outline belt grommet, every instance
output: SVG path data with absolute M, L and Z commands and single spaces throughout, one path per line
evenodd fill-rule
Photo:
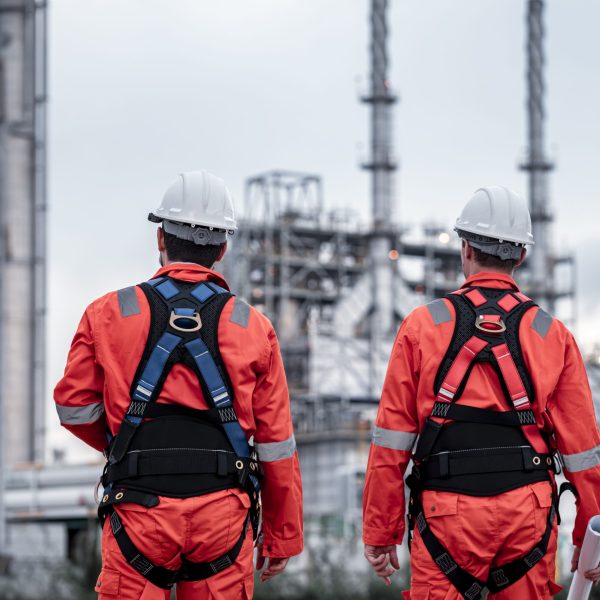
M 547 457 L 546 460 L 547 465 L 552 465 L 552 459 L 549 457 Z
M 104 503 L 108 501 L 109 499 L 109 495 L 107 494 L 105 494 L 102 499 L 103 504 Z
M 118 500 L 122 499 L 124 495 L 123 492 L 120 492 L 115 495 L 115 499 Z
M 250 463 L 250 466 L 251 470 L 254 470 L 252 471 L 256 470 L 256 464 L 254 463 Z
M 244 465 L 242 461 L 241 460 L 237 460 L 235 464 L 236 469 L 241 470 L 244 468 Z
M 533 458 L 533 464 L 537 466 L 540 465 L 541 461 L 541 460 L 538 455 Z

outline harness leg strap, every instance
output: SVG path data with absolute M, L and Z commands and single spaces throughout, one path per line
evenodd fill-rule
M 181 569 L 173 570 L 156 565 L 140 552 L 127 533 L 119 516 L 113 507 L 109 505 L 104 512 L 104 517 L 109 519 L 112 532 L 123 555 L 129 564 L 140 574 L 156 586 L 165 589 L 170 589 L 178 580 L 193 581 L 206 579 L 224 570 L 233 564 L 239 555 L 246 536 L 247 528 L 250 518 L 250 514 L 246 517 L 241 534 L 236 543 L 229 551 L 210 562 L 191 562 L 183 556 Z

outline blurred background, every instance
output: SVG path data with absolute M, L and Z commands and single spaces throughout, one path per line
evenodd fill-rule
M 145 220 L 169 183 L 180 171 L 206 169 L 224 178 L 233 192 L 241 222 L 222 269 L 235 292 L 268 315 L 278 331 L 288 375 L 305 489 L 307 548 L 286 577 L 258 590 L 257 597 L 398 597 L 405 570 L 387 593 L 365 578 L 360 539 L 361 494 L 370 435 L 388 357 L 399 322 L 414 308 L 461 285 L 459 243 L 451 227 L 459 211 L 476 187 L 498 184 L 510 186 L 529 200 L 537 243 L 518 279 L 524 291 L 573 328 L 586 359 L 596 403 L 600 397 L 600 319 L 597 228 L 600 167 L 600 79 L 600 41 L 597 36 L 600 6 L 583 0 L 428 0 L 330 0 L 326 2 L 287 0 L 51 0 L 0 0 L 0 421 L 2 429 L 0 456 L 0 598 L 84 597 L 98 573 L 94 488 L 103 464 L 97 454 L 59 428 L 51 393 L 62 372 L 70 341 L 86 305 L 101 294 L 148 279 L 158 267 L 154 227 Z M 567 576 L 573 506 L 565 501 L 559 564 L 560 578 Z

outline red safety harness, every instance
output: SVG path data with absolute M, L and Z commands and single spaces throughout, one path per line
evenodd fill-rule
M 461 595 L 468 600 L 478 600 L 485 588 L 495 593 L 507 588 L 541 560 L 547 549 L 557 509 L 555 501 L 549 511 L 546 528 L 542 537 L 526 555 L 507 564 L 492 567 L 487 581 L 479 580 L 460 567 L 428 526 L 421 503 L 421 491 L 430 489 L 484 496 L 494 495 L 538 481 L 550 480 L 554 486 L 554 462 L 549 445 L 537 424 L 532 408 L 534 389 L 521 349 L 519 338 L 520 324 L 525 313 L 537 305 L 522 293 L 510 290 L 471 287 L 445 296 L 454 305 L 456 316 L 453 337 L 436 376 L 434 385 L 435 403 L 422 431 L 413 457 L 415 465 L 407 481 L 411 491 L 409 514 L 409 541 L 415 525 L 431 556 Z M 468 382 L 471 371 L 476 362 L 491 364 L 497 374 L 508 404 L 507 411 L 488 410 L 457 404 Z M 445 303 L 441 308 L 451 317 Z

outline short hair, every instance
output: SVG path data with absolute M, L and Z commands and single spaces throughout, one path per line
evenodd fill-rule
M 209 268 L 213 266 L 226 243 L 215 245 L 198 245 L 191 241 L 181 239 L 172 234 L 166 233 L 163 228 L 166 251 L 169 260 L 174 262 L 178 261 L 196 263 L 202 266 Z
M 470 246 L 473 252 L 475 261 L 482 267 L 489 267 L 495 270 L 509 273 L 513 271 L 518 261 L 513 259 L 503 260 L 497 256 L 486 253 L 477 248 Z

